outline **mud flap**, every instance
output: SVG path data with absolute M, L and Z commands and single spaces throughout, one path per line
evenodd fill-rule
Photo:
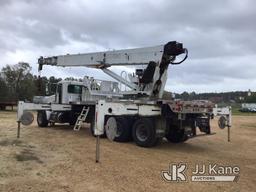
M 206 133 L 206 134 L 210 134 L 211 133 L 210 124 L 210 118 L 208 117 L 200 117 L 196 119 L 196 125 L 199 129 L 200 131 Z

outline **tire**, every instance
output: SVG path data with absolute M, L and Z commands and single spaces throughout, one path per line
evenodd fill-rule
M 37 123 L 39 127 L 47 127 L 49 122 L 48 122 L 46 114 L 46 111 L 38 111 L 37 116 Z
M 70 126 L 74 126 L 76 124 L 76 120 L 74 123 L 74 121 L 70 121 L 69 124 Z
M 187 139 L 188 141 L 188 136 L 184 133 L 184 129 L 181 130 L 178 128 L 179 127 L 171 124 L 169 126 L 169 130 L 167 134 L 166 133 L 166 138 L 169 142 L 174 143 L 181 143 L 186 141 Z
M 127 142 L 131 140 L 131 129 L 128 119 L 128 117 L 111 117 L 115 119 L 112 120 L 115 120 L 116 124 L 116 135 L 114 137 L 113 141 L 120 142 Z M 107 134 L 108 129 L 106 127 L 106 134 L 108 137 L 108 132 Z
M 211 134 L 211 131 L 210 126 L 207 126 L 206 128 L 206 132 L 205 133 L 207 134 Z
M 69 123 L 70 126 L 74 126 L 76 123 L 78 116 L 76 116 L 73 114 L 72 114 L 68 117 L 70 118 Z
M 161 139 L 156 137 L 156 132 L 153 121 L 149 118 L 141 118 L 135 121 L 137 122 L 134 123 L 132 131 L 132 135 L 133 139 L 138 146 L 145 147 L 151 147 L 155 146 L 159 141 Z
M 129 120 L 128 117 L 118 117 L 117 120 L 117 132 L 119 132 L 117 138 L 116 136 L 115 141 L 120 142 L 127 142 L 132 140 L 132 128 Z

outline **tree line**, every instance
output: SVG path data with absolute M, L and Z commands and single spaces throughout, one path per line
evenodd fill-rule
M 188 92 L 184 92 L 180 94 L 175 94 L 175 99 L 188 100 L 210 100 L 213 102 L 217 104 L 220 103 L 256 103 L 256 93 L 251 91 L 249 95 L 248 91 L 236 91 L 234 92 L 230 92 L 212 93 L 197 93 L 193 92 L 189 93 Z
M 50 95 L 55 93 L 56 83 L 63 79 L 53 77 L 53 76 L 48 78 L 44 76 L 40 78 L 38 76 L 31 74 L 31 67 L 28 63 L 22 62 L 17 63 L 19 64 L 11 65 L 7 65 L 1 69 L 0 84 L 0 102 L 11 102 L 9 101 L 15 102 L 19 100 L 26 101 L 32 101 L 34 95 Z
M 1 69 L 0 74 L 0 102 L 15 101 L 21 100 L 24 101 L 32 101 L 34 95 L 51 95 L 55 93 L 56 87 L 57 82 L 61 81 L 61 78 L 56 78 L 52 76 L 48 78 L 44 76 L 39 78 L 39 77 L 31 73 L 31 67 L 28 63 L 22 62 L 17 63 L 19 64 L 11 65 L 7 65 Z M 189 92 L 184 92 L 180 94 L 174 94 L 165 90 L 164 95 L 164 99 L 173 99 L 171 98 L 186 100 L 211 100 L 216 103 L 227 103 L 231 102 L 242 103 L 256 103 L 256 93 L 252 91 L 250 95 L 247 91 L 226 92 L 222 93 L 200 93 L 198 94 L 194 92 L 188 93 Z M 82 80 L 80 79 L 74 79 L 73 77 L 69 77 L 64 80 Z

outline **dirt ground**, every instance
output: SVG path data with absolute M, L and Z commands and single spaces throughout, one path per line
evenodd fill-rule
M 141 148 L 137 146 L 132 142 L 126 143 L 119 143 L 111 142 L 106 139 L 100 139 L 101 146 L 100 163 L 95 164 L 95 138 L 91 136 L 88 128 L 84 128 L 79 132 L 75 132 L 68 126 L 58 125 L 54 127 L 42 128 L 38 128 L 35 123 L 27 127 L 21 126 L 21 139 L 16 139 L 16 124 L 15 120 L 16 116 L 15 112 L 0 112 L 0 191 L 48 192 L 63 191 L 105 191 L 109 192 L 114 191 L 255 191 L 256 185 L 256 116 L 233 116 L 233 126 L 231 132 L 231 142 L 227 143 L 227 130 L 220 130 L 217 126 L 216 120 L 212 122 L 213 128 L 216 135 L 194 138 L 182 144 L 172 144 L 164 141 L 155 148 Z M 240 176 L 238 182 L 193 182 L 190 180 L 184 183 L 166 182 L 161 178 L 161 170 L 168 170 L 170 163 L 186 162 L 189 166 L 193 166 L 198 163 L 214 163 L 225 165 L 240 166 Z

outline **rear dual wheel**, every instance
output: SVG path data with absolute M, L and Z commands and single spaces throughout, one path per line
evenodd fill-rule
M 107 121 L 106 122 L 105 129 L 107 137 L 111 140 L 119 142 L 126 142 L 132 139 L 133 139 L 138 146 L 145 147 L 152 147 L 156 145 L 161 139 L 156 136 L 156 131 L 153 120 L 149 118 L 141 118 L 137 119 L 133 125 L 132 129 L 130 123 L 134 121 L 128 117 L 109 117 Z
M 188 140 L 188 136 L 185 134 L 185 130 L 183 129 L 179 129 L 179 126 L 171 124 L 169 124 L 169 130 L 166 135 L 166 139 L 170 142 L 173 143 L 177 143 L 186 142 L 184 141 Z
M 156 131 L 153 120 L 149 118 L 139 118 L 134 124 L 132 130 L 132 135 L 135 142 L 138 146 L 145 147 L 152 147 L 156 145 L 161 139 L 162 138 L 158 138 L 156 134 Z
M 130 122 L 128 121 L 128 117 L 121 117 L 115 116 L 117 117 L 109 117 L 106 122 L 105 129 L 106 135 L 108 138 L 109 139 L 118 142 L 126 142 L 131 140 L 131 133 Z

